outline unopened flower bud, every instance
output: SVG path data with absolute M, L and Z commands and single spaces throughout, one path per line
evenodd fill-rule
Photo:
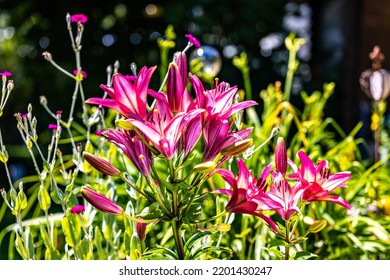
M 48 61 L 52 61 L 52 54 L 46 51 L 42 53 L 43 58 Z
M 285 142 L 283 138 L 281 137 L 279 137 L 277 141 L 276 147 L 275 150 L 275 159 L 276 171 L 280 172 L 283 176 L 286 174 L 287 168 L 287 151 Z
M 120 215 L 124 213 L 124 210 L 118 205 L 106 197 L 98 193 L 87 187 L 83 186 L 80 191 L 83 197 L 92 205 L 99 210 L 103 212 L 112 214 L 116 215 Z
M 119 170 L 106 160 L 92 154 L 84 151 L 83 154 L 84 159 L 93 167 L 97 170 L 106 175 L 111 176 L 117 176 L 121 174 L 120 170 Z
M 253 139 L 249 138 L 250 139 L 247 139 L 236 142 L 229 146 L 223 149 L 222 148 L 221 154 L 225 156 L 233 156 L 238 155 L 245 152 L 245 151 L 253 145 Z
M 7 150 L 6 151 L 4 144 L 1 148 L 0 155 L 0 161 L 4 163 L 6 163 L 8 160 L 9 156 Z
M 47 104 L 47 100 L 45 96 L 40 96 L 39 98 L 41 105 L 46 106 Z
M 216 163 L 212 161 L 206 161 L 208 162 L 203 162 L 194 166 L 193 170 L 199 173 L 208 173 L 215 169 L 216 165 Z
M 144 241 L 146 237 L 146 229 L 147 225 L 148 224 L 144 223 L 137 222 L 136 225 L 136 231 L 138 236 L 140 240 L 140 241 Z M 141 220 L 144 218 L 138 218 Z
M 71 20 L 71 16 L 68 12 L 66 15 L 66 20 L 67 24 L 70 24 Z
M 117 59 L 114 63 L 114 72 L 115 74 L 118 70 L 120 66 L 120 64 L 118 60 Z
M 113 68 L 112 65 L 108 65 L 106 68 L 106 72 L 108 75 L 112 75 Z
M 11 92 L 12 91 L 14 87 L 14 83 L 13 80 L 8 80 L 7 87 L 8 92 Z

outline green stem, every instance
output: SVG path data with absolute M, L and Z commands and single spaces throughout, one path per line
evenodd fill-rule
M 150 175 L 147 177 L 146 177 L 149 184 L 152 189 L 153 193 L 155 194 L 155 198 L 159 205 L 163 210 L 167 216 L 172 218 L 172 215 L 170 211 L 167 206 L 165 200 L 166 202 L 165 196 L 161 191 L 160 187 L 156 185 Z
M 121 175 L 120 173 L 120 178 L 136 191 L 143 196 L 149 201 L 151 202 L 155 202 L 156 200 L 145 193 L 139 188 L 135 185 L 129 180 L 126 177 L 123 173 Z
M 152 223 L 160 221 L 160 218 L 150 219 L 149 220 L 143 219 L 138 219 L 125 213 L 124 211 L 122 214 L 122 215 L 127 218 L 134 222 L 139 223 Z
M 182 213 L 182 217 L 185 217 L 192 204 L 198 193 L 200 189 L 200 187 L 203 183 L 209 179 L 209 176 L 203 176 L 197 183 L 193 189 L 194 189 L 194 192 L 188 203 L 186 207 Z
M 374 157 L 375 163 L 379 162 L 379 156 L 380 138 L 380 134 L 381 116 L 382 118 L 381 113 L 379 109 L 379 105 L 378 102 L 375 102 L 374 105 L 374 113 L 372 114 L 377 114 L 378 118 L 379 118 L 378 122 L 377 127 L 374 131 Z
M 285 260 L 289 260 L 290 238 L 290 225 L 289 221 L 285 221 L 286 229 L 286 235 L 285 240 L 287 244 L 285 247 Z
M 182 221 L 178 221 L 177 219 L 172 219 L 171 224 L 173 231 L 174 238 L 178 256 L 179 261 L 180 260 L 184 260 L 185 256 L 184 248 L 181 236 L 181 231 Z

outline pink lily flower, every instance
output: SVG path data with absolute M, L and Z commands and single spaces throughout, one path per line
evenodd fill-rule
M 303 185 L 308 187 L 303 194 L 302 199 L 308 203 L 315 201 L 326 201 L 338 204 L 347 209 L 351 209 L 352 208 L 350 204 L 342 198 L 336 195 L 329 195 L 330 192 L 339 187 L 347 187 L 344 183 L 351 178 L 350 172 L 341 172 L 334 174 L 329 174 L 328 162 L 325 160 L 320 161 L 316 166 L 307 155 L 303 151 L 299 151 L 298 156 L 301 162 L 301 170 L 293 164 L 290 164 L 294 170 L 295 173 L 290 175 L 289 178 L 300 181 Z
M 276 208 L 274 207 L 279 207 L 279 205 L 270 200 L 265 193 L 265 189 L 267 188 L 266 179 L 270 171 L 271 166 L 266 167 L 260 176 L 258 180 L 256 178 L 252 177 L 243 160 L 241 159 L 237 159 L 238 169 L 238 175 L 236 179 L 231 171 L 224 169 L 220 169 L 217 171 L 228 184 L 230 185 L 231 189 L 222 189 L 214 190 L 213 193 L 225 194 L 230 196 L 231 198 L 226 207 L 227 212 L 243 214 L 248 214 L 257 216 L 261 218 L 277 233 L 277 227 L 274 221 L 270 218 L 261 213 L 262 211 Z
M 138 135 L 133 131 L 128 131 L 122 130 L 120 131 L 112 129 L 109 129 L 105 131 L 104 130 L 103 135 L 107 137 L 109 141 L 113 143 L 123 151 L 138 170 L 142 175 L 146 176 L 150 176 L 150 165 L 153 161 L 153 158 L 147 146 L 140 140 Z
M 197 76 L 190 74 L 189 80 L 192 85 L 195 91 L 198 107 L 206 110 L 205 118 L 206 118 L 215 114 L 219 114 L 222 118 L 226 118 L 239 111 L 255 105 L 257 104 L 257 102 L 250 100 L 237 103 L 233 103 L 234 99 L 238 89 L 236 86 L 232 87 L 226 82 L 222 82 L 219 84 L 217 84 L 215 88 L 210 90 L 205 90 L 200 80 Z
M 131 76 L 130 78 L 118 73 L 113 75 L 113 87 L 109 87 L 105 85 L 99 86 L 113 99 L 97 98 L 89 98 L 85 103 L 101 105 L 115 110 L 126 118 L 130 118 L 145 119 L 147 112 L 147 94 L 155 95 L 153 94 L 155 93 L 148 89 L 149 83 L 152 75 L 156 67 L 146 68 L 148 67 L 143 67 L 139 72 L 137 76 L 133 78 Z
M 286 221 L 290 219 L 293 214 L 297 212 L 300 213 L 300 210 L 297 204 L 301 200 L 303 194 L 307 187 L 300 182 L 298 182 L 291 188 L 286 180 L 282 180 L 277 184 L 275 184 L 271 187 L 269 192 L 267 192 L 267 196 L 272 200 L 273 204 L 273 210 L 276 210 L 280 217 Z
M 203 129 L 203 133 L 205 145 L 202 161 L 204 162 L 212 160 L 225 148 L 239 141 L 247 139 L 252 131 L 253 128 L 249 128 L 237 131 L 230 131 L 230 126 L 228 119 L 223 118 L 218 115 L 213 115 L 207 120 Z
M 187 113 L 183 112 L 178 113 L 173 118 L 173 115 L 166 100 L 159 100 L 156 104 L 155 109 L 151 111 L 147 121 L 136 119 L 128 119 L 129 122 L 146 136 L 146 140 L 152 144 L 160 153 L 168 159 L 172 159 L 176 152 L 179 140 L 190 122 L 204 111 L 203 109 L 196 109 Z M 195 141 L 195 138 L 190 138 L 191 141 Z M 193 144 L 189 144 L 189 146 L 193 146 Z

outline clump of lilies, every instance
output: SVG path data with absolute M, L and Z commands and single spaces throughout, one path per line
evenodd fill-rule
M 329 193 L 339 187 L 346 187 L 345 182 L 351 178 L 350 172 L 341 172 L 334 174 L 330 174 L 327 160 L 322 160 L 316 166 L 312 161 L 302 150 L 297 153 L 301 163 L 299 168 L 287 155 L 287 151 L 285 142 L 283 138 L 279 136 L 275 149 L 275 160 L 265 167 L 258 179 L 252 175 L 245 165 L 243 159 L 237 159 L 238 171 L 238 175 L 236 178 L 231 171 L 224 169 L 220 169 L 217 171 L 225 180 L 230 185 L 230 189 L 220 189 L 212 191 L 215 193 L 225 194 L 230 196 L 231 198 L 225 209 L 229 212 L 244 214 L 250 214 L 262 218 L 276 232 L 285 240 L 285 258 L 289 260 L 289 249 L 291 245 L 303 239 L 294 236 L 293 234 L 302 210 L 309 202 L 322 201 L 336 203 L 347 209 L 351 209 L 350 204 L 340 197 Z M 264 215 L 263 211 L 272 210 L 276 212 L 285 223 L 285 227 L 278 227 L 277 223 L 272 219 Z M 320 231 L 326 225 L 326 221 L 316 221 L 309 229 L 307 233 Z M 292 172 L 288 174 L 286 169 L 289 165 Z
M 228 212 L 253 215 L 263 220 L 272 230 L 280 235 L 285 241 L 285 257 L 289 259 L 289 248 L 294 242 L 294 228 L 303 208 L 307 204 L 319 201 L 336 203 L 347 209 L 352 208 L 344 199 L 331 193 L 334 189 L 345 186 L 345 182 L 350 179 L 350 172 L 331 174 L 327 161 L 323 160 L 316 165 L 303 151 L 298 152 L 299 166 L 287 157 L 287 149 L 283 138 L 279 138 L 275 147 L 275 160 L 264 168 L 261 174 L 257 177 L 248 169 L 240 155 L 254 144 L 250 137 L 253 128 L 236 121 L 236 115 L 248 108 L 257 104 L 254 100 L 237 101 L 237 87 L 216 79 L 209 90 L 195 74 L 188 73 L 186 50 L 193 45 L 198 46 L 199 42 L 191 35 L 187 35 L 189 42 L 184 51 L 177 52 L 169 66 L 166 77 L 159 90 L 150 89 L 150 81 L 157 67 L 144 67 L 132 75 L 113 74 L 111 86 L 101 84 L 101 88 L 109 98 L 89 98 L 86 103 L 105 107 L 115 110 L 120 116 L 116 122 L 117 127 L 101 131 L 104 137 L 123 151 L 139 173 L 146 179 L 147 187 L 142 188 L 133 183 L 116 167 L 106 160 L 90 153 L 84 152 L 84 159 L 94 168 L 106 175 L 121 178 L 151 204 L 158 206 L 152 220 L 145 216 L 132 217 L 121 207 L 96 191 L 86 186 L 82 188 L 81 193 L 86 200 L 99 210 L 116 215 L 124 215 L 136 222 L 139 234 L 144 241 L 146 224 L 160 222 L 170 222 L 173 231 L 178 259 L 186 259 L 183 243 L 182 227 L 185 223 L 198 224 L 212 221 Z M 194 202 L 201 199 L 205 189 L 210 193 L 230 196 L 230 200 L 222 213 L 210 218 L 199 217 Z M 227 182 L 227 189 L 222 186 L 212 189 L 204 183 L 217 173 Z M 280 228 L 272 211 L 285 221 L 285 228 Z M 237 177 L 227 167 L 234 163 L 234 158 L 238 169 Z M 319 230 L 326 225 L 322 223 L 315 227 Z

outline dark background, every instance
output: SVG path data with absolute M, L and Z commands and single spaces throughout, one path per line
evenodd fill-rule
M 43 59 L 41 55 L 45 50 L 51 52 L 56 62 L 69 71 L 75 69 L 74 55 L 71 49 L 65 18 L 67 11 L 71 14 L 84 13 L 89 19 L 85 26 L 81 56 L 83 69 L 87 72 L 88 76 L 84 83 L 86 98 L 103 94 L 98 86 L 106 80 L 105 68 L 117 59 L 121 65 L 120 72 L 129 73 L 130 62 L 136 62 L 139 67 L 158 65 L 159 57 L 156 39 L 162 36 L 168 24 L 172 24 L 177 35 L 177 49 L 182 49 L 186 44 L 185 33 L 192 33 L 204 44 L 211 45 L 218 49 L 223 58 L 223 67 L 218 78 L 243 87 L 240 73 L 231 63 L 232 54 L 246 51 L 250 59 L 253 98 L 258 100 L 258 93 L 269 84 L 279 80 L 283 82 L 288 57 L 282 41 L 291 32 L 307 38 L 308 42 L 300 56 L 301 65 L 294 81 L 292 102 L 299 107 L 301 90 L 309 91 L 321 90 L 324 82 L 336 82 L 336 90 L 327 107 L 325 115 L 333 117 L 347 133 L 362 119 L 366 124 L 360 135 L 370 140 L 369 119 L 370 104 L 361 91 L 358 82 L 360 73 L 371 65 L 367 55 L 377 43 L 381 46 L 384 54 L 390 56 L 390 43 L 387 39 L 390 34 L 390 3 L 385 0 L 334 0 L 312 1 L 260 0 L 242 0 L 132 1 L 85 1 L 79 0 L 57 1 L 31 0 L 22 1 L 0 0 L 0 71 L 8 70 L 13 73 L 15 88 L 1 120 L 4 141 L 11 155 L 21 156 L 20 139 L 13 113 L 18 112 L 25 113 L 30 102 L 38 119 L 39 129 L 45 130 L 52 121 L 39 103 L 39 95 L 46 95 L 52 110 L 62 109 L 67 112 L 73 90 L 74 82 L 64 76 Z M 146 7 L 151 4 L 158 9 L 156 13 L 148 15 Z M 156 71 L 153 86 L 157 89 L 158 75 Z M 382 67 L 390 68 L 386 59 Z M 107 44 L 107 39 L 113 39 L 113 44 Z

